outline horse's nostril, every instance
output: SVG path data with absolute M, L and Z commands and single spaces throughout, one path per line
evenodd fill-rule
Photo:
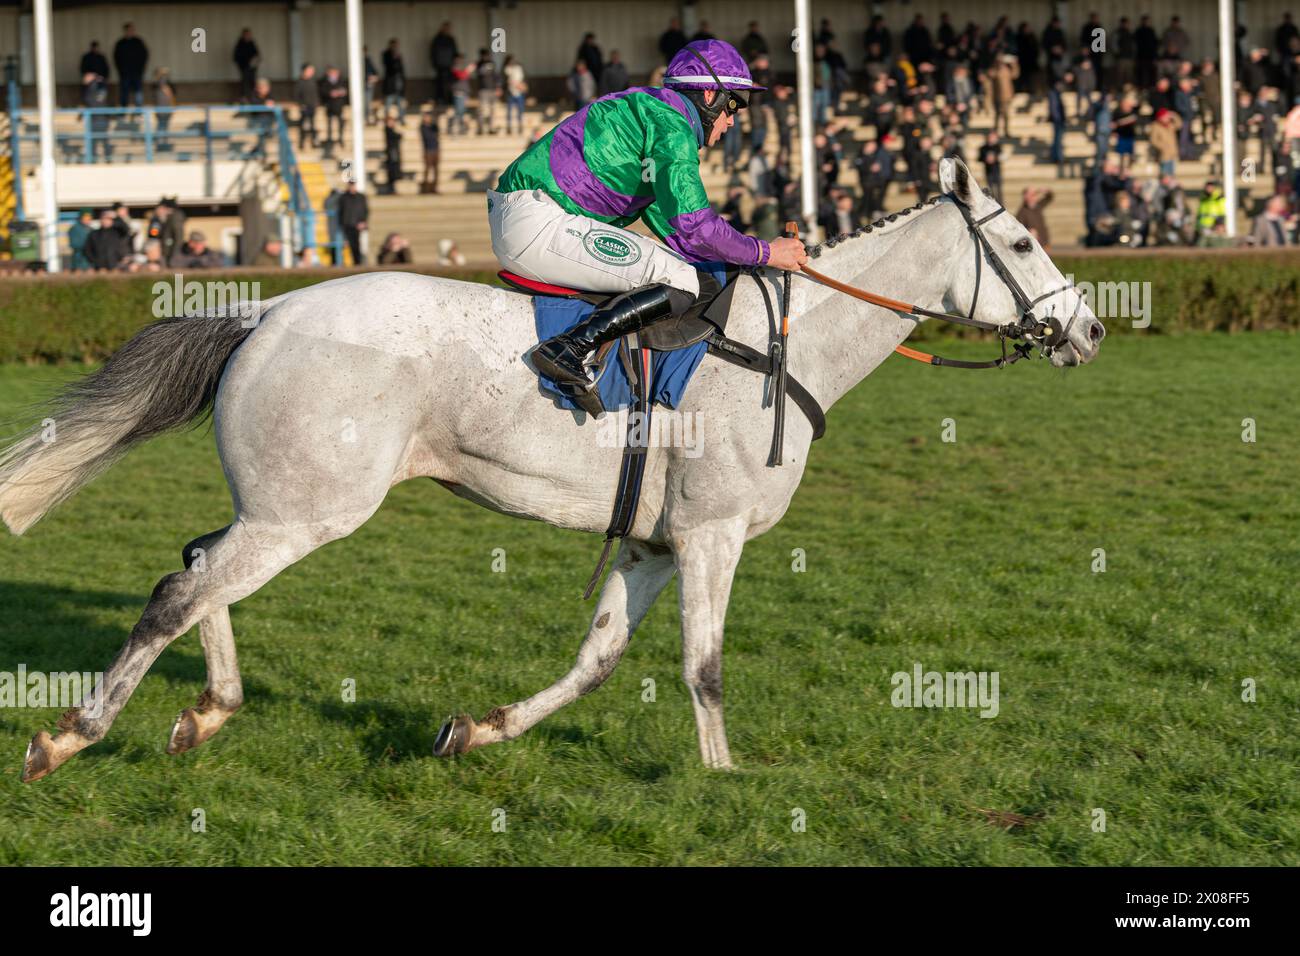
M 1098 322 L 1092 322 L 1089 328 L 1089 339 L 1094 344 L 1100 341 L 1104 334 L 1103 326 Z

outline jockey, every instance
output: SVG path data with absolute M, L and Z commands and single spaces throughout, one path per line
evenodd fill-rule
M 574 388 L 597 411 L 600 407 L 584 359 L 599 346 L 662 318 L 684 315 L 700 294 L 700 275 L 691 263 L 712 261 L 796 271 L 808 257 L 798 239 L 762 240 L 739 233 L 711 208 L 699 173 L 700 149 L 717 144 L 756 89 L 742 55 L 726 41 L 691 41 L 669 63 L 662 88 L 636 87 L 601 97 L 555 127 L 511 164 L 487 196 L 493 251 L 505 268 L 529 279 L 592 291 L 619 293 L 571 331 L 540 343 L 531 354 L 534 366 L 545 376 Z M 641 217 L 661 243 L 622 228 Z

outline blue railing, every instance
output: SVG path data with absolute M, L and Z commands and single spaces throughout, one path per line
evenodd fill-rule
M 96 107 L 56 110 L 56 116 L 80 116 L 83 130 L 75 134 L 56 134 L 56 144 L 62 152 L 61 162 L 89 164 L 111 162 L 115 145 L 143 145 L 144 161 L 150 163 L 166 153 L 182 161 L 197 160 L 200 149 L 205 167 L 205 193 L 213 193 L 217 143 L 227 143 L 233 159 L 271 161 L 267 151 L 268 140 L 275 135 L 280 176 L 288 188 L 290 209 L 297 221 L 299 248 L 315 247 L 316 211 L 312 209 L 293 146 L 287 119 L 279 106 L 199 106 L 191 107 Z M 9 83 L 9 98 L 15 187 L 18 191 L 19 214 L 22 218 L 19 163 L 22 142 L 39 143 L 39 131 L 24 131 L 18 83 Z M 228 114 L 231 118 L 244 117 L 248 123 L 246 129 L 215 129 L 213 119 Z M 170 126 L 176 115 L 202 110 L 202 118 L 174 131 Z M 180 151 L 176 144 L 194 142 L 194 150 Z

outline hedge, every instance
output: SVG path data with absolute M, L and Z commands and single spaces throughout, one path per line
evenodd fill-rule
M 1214 330 L 1232 332 L 1271 329 L 1300 330 L 1300 252 L 1275 251 L 1187 250 L 1171 254 L 1152 254 L 1126 250 L 1115 254 L 1059 255 L 1056 264 L 1078 284 L 1095 283 L 1103 299 L 1116 287 L 1098 284 L 1139 282 L 1140 303 L 1150 305 L 1148 334 Z M 113 352 L 139 328 L 153 320 L 154 284 L 170 276 L 104 276 L 0 279 L 0 361 L 36 363 L 100 360 Z M 263 299 L 347 273 L 329 270 L 297 271 L 236 270 L 201 274 L 204 281 L 260 281 Z M 1133 333 L 1132 318 L 1107 316 L 1105 302 L 1092 301 L 1109 334 Z M 483 282 L 496 282 L 493 271 L 439 271 L 418 269 L 410 270 Z M 928 322 L 916 336 L 926 340 L 951 333 L 951 328 Z M 983 281 L 997 281 L 987 271 Z

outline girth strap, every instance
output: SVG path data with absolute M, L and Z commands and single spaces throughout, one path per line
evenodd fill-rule
M 633 401 L 629 417 L 613 508 L 600 558 L 583 594 L 583 601 L 590 598 L 606 565 L 614 540 L 628 536 L 633 526 L 638 508 L 647 459 L 648 441 L 653 404 L 651 400 L 651 378 L 652 359 L 650 349 L 642 347 L 636 332 L 619 339 L 618 349 L 632 389 Z M 645 438 L 644 442 L 634 442 L 633 437 L 638 433 Z

